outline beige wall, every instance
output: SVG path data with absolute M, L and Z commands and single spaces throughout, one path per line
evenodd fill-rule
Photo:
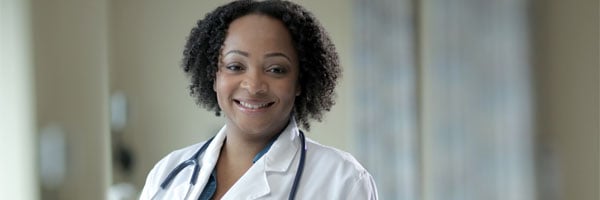
M 537 0 L 535 6 L 536 12 L 533 22 L 535 30 L 534 36 L 535 48 L 538 98 L 540 141 L 546 142 L 550 152 L 554 153 L 558 162 L 557 174 L 559 182 L 558 189 L 559 199 L 595 200 L 600 199 L 600 172 L 600 155 L 599 142 L 600 138 L 599 97 L 599 18 L 598 10 L 599 5 L 597 0 L 564 1 L 558 0 L 541 1 Z
M 161 158 L 171 151 L 206 139 L 215 133 L 223 124 L 223 120 L 197 106 L 189 95 L 187 78 L 179 67 L 186 37 L 196 21 L 225 1 L 180 1 L 176 2 L 158 1 L 146 1 L 142 4 L 137 1 L 112 1 L 110 9 L 111 63 L 111 91 L 122 91 L 128 96 L 130 103 L 129 122 L 123 133 L 124 140 L 134 151 L 136 158 L 135 172 L 129 180 L 141 187 L 149 170 Z M 309 137 L 328 145 L 332 145 L 344 149 L 348 149 L 350 139 L 340 139 L 349 132 L 349 103 L 351 87 L 347 84 L 352 75 L 350 69 L 351 51 L 350 53 L 352 27 L 350 1 L 341 0 L 329 1 L 306 0 L 298 2 L 312 10 L 329 32 L 338 48 L 345 69 L 341 85 L 338 89 L 338 103 L 326 117 L 323 123 L 314 123 Z M 127 179 L 115 170 L 116 181 Z M 337 12 L 330 12 L 335 7 Z
M 108 111 L 108 1 L 32 1 L 32 8 L 34 60 L 37 122 L 37 130 L 51 124 L 56 124 L 64 130 L 67 143 L 67 151 L 66 175 L 64 184 L 58 191 L 42 190 L 43 199 L 105 199 L 106 190 L 111 179 L 110 174 Z

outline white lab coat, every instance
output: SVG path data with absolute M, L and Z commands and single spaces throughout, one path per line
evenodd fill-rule
M 306 141 L 307 149 L 304 169 L 295 199 L 378 199 L 375 182 L 372 177 L 358 162 L 353 156 L 345 152 L 319 144 L 307 138 Z M 297 169 L 300 155 L 301 141 L 295 120 L 293 118 L 286 128 L 273 144 L 267 153 L 254 163 L 250 168 L 226 193 L 222 199 L 287 199 L 290 192 Z M 189 182 L 194 167 L 188 167 L 180 172 L 166 190 L 161 190 L 160 185 L 175 167 L 192 156 L 201 146 L 204 142 L 197 144 L 172 152 L 157 163 L 148 175 L 140 199 L 166 199 L 197 199 L 205 186 L 210 175 L 217 162 L 220 150 L 225 138 L 224 126 L 209 145 L 201 158 L 201 167 L 196 185 L 190 186 Z

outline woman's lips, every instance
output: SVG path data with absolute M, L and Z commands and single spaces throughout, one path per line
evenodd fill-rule
M 267 108 L 274 104 L 274 102 L 266 101 L 249 101 L 239 100 L 235 99 L 234 101 L 237 105 L 245 110 L 254 111 L 262 110 Z

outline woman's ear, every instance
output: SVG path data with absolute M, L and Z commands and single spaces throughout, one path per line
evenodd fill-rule
M 296 88 L 296 96 L 299 96 L 301 93 L 301 86 L 298 84 Z
M 216 84 L 217 80 L 217 77 L 219 72 L 217 71 L 215 75 L 215 78 L 213 80 L 213 91 L 216 92 L 217 92 L 216 86 L 217 82 Z

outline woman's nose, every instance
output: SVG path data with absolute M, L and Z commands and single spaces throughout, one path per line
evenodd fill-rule
M 268 86 L 264 80 L 260 73 L 254 72 L 252 73 L 247 73 L 242 82 L 241 85 L 242 88 L 245 89 L 252 95 L 260 94 L 265 93 L 268 91 Z

